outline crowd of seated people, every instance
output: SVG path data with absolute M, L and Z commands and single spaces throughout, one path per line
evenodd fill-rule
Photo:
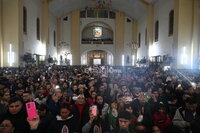
M 186 83 L 181 77 L 177 76 L 177 72 L 172 70 L 164 71 L 159 68 L 155 69 L 149 68 L 142 68 L 130 67 L 121 73 L 102 73 L 102 71 L 85 71 L 86 69 L 80 66 L 52 66 L 50 67 L 44 66 L 39 68 L 26 68 L 10 69 L 6 68 L 0 70 L 0 133 L 200 133 L 200 114 L 199 110 L 200 94 L 200 88 L 195 88 Z M 37 116 L 30 121 L 27 117 L 27 113 L 25 104 L 29 102 L 35 102 L 37 109 Z M 92 105 L 96 105 L 98 110 L 95 116 L 92 112 Z

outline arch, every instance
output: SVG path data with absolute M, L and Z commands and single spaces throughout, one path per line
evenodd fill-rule
M 89 59 L 90 57 L 88 56 L 92 55 L 89 53 L 94 52 L 100 52 L 105 53 L 103 54 L 107 56 L 103 58 L 103 59 L 105 63 L 101 64 L 102 65 L 113 65 L 114 61 L 113 63 L 114 59 L 112 58 L 114 58 L 113 53 L 110 52 L 110 51 L 103 49 L 89 49 L 91 50 L 87 50 L 81 53 L 81 64 L 84 65 L 91 65 Z M 91 59 L 95 59 L 93 56 Z M 101 57 L 98 58 L 97 56 L 97 59 L 100 59 Z
M 113 35 L 114 33 L 112 29 L 112 27 L 107 24 L 103 22 L 96 21 L 94 22 L 89 23 L 85 26 L 84 26 L 81 32 L 81 36 L 82 44 L 113 44 L 113 39 L 114 35 Z

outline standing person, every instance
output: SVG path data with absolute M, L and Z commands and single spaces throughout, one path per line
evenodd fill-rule
M 6 115 L 5 114 L 5 118 L 9 118 L 12 122 L 13 120 L 14 126 L 14 133 L 24 133 L 37 132 L 38 125 L 40 121 L 38 114 L 36 118 L 32 120 L 28 120 L 27 118 L 27 114 L 24 106 L 23 101 L 21 98 L 17 97 L 14 97 L 10 99 L 8 106 L 8 111 Z
M 27 114 L 25 109 L 24 104 L 22 99 L 18 97 L 15 97 L 11 98 L 8 104 L 8 111 L 6 115 L 6 117 L 11 118 L 11 119 L 14 123 L 15 124 L 15 128 L 14 132 L 24 133 L 28 133 L 29 131 L 29 125 L 27 121 Z
M 120 113 L 119 111 L 118 118 L 118 125 L 120 126 L 118 126 L 114 129 L 110 132 L 112 133 L 137 133 L 133 130 L 135 129 L 130 128 L 131 118 L 131 114 L 129 112 L 125 111 L 121 111 Z
M 92 107 L 90 107 L 89 112 L 90 119 L 89 120 L 83 127 L 82 129 L 82 133 L 109 133 L 109 128 L 105 128 L 107 127 L 105 126 L 107 123 L 106 124 L 104 120 L 103 122 L 103 120 L 100 116 L 98 109 L 97 110 L 97 114 L 95 117 L 92 113 Z M 108 125 L 109 127 L 109 124 Z
M 191 131 L 191 127 L 192 123 L 194 120 L 199 118 L 199 116 L 196 111 L 197 109 L 197 101 L 193 98 L 188 98 L 187 100 L 186 98 L 185 104 L 185 108 L 183 107 L 179 107 L 181 108 L 177 109 L 175 115 L 173 119 L 173 124 L 179 127 L 186 133 L 190 133 Z
M 78 125 L 79 125 L 78 131 L 81 132 L 83 126 L 87 123 L 89 119 L 89 115 L 88 110 L 89 112 L 89 106 L 86 102 L 84 94 L 79 94 L 77 99 L 75 103 L 72 107 L 72 112 L 74 116 L 75 121 L 77 124 Z
M 61 96 L 62 98 L 62 94 L 61 89 L 58 88 L 53 90 L 53 95 L 52 93 L 51 97 L 47 103 L 48 109 L 49 107 L 49 110 L 52 114 L 53 115 L 55 116 L 59 113 L 60 105 L 62 101 Z
M 154 125 L 158 126 L 161 131 L 161 133 L 164 133 L 164 129 L 169 125 L 173 123 L 172 122 L 168 116 L 167 111 L 166 113 L 166 109 L 164 105 L 165 104 L 160 104 L 158 108 L 157 113 L 156 111 L 153 115 L 153 121 Z
M 50 125 L 48 133 L 74 133 L 76 128 L 76 124 L 74 120 L 74 116 L 71 113 L 70 105 L 66 104 L 62 104 L 60 109 L 59 116 L 58 114 L 54 120 L 53 119 Z

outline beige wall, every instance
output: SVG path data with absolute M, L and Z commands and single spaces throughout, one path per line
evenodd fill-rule
M 192 35 L 193 33 L 192 44 L 193 45 L 191 49 L 191 56 L 193 56 L 193 62 L 194 62 L 192 67 L 194 68 L 198 68 L 198 66 L 196 64 L 196 59 L 198 58 L 199 40 L 198 41 L 199 35 L 199 23 L 200 25 L 199 20 L 199 14 L 198 16 L 199 12 L 199 5 L 200 1 L 198 0 L 194 0 L 193 5 L 193 31 Z
M 3 43 L 2 30 L 2 0 L 0 0 L 0 65 L 2 68 L 3 64 Z
M 154 18 L 154 8 L 152 4 L 150 4 L 148 5 L 147 16 L 147 45 L 150 46 L 153 44 L 153 32 L 154 34 L 153 30 Z
M 137 38 L 138 34 L 138 22 L 137 20 L 133 21 L 132 26 L 133 24 L 132 29 L 133 34 L 132 34 L 133 36 L 132 39 L 133 37 L 132 42 L 137 42 L 138 40 L 138 36 Z M 134 46 L 132 49 L 133 51 L 132 52 L 134 53 L 132 53 L 135 57 L 135 61 L 134 59 L 135 63 L 134 61 L 135 64 L 137 60 L 137 47 Z
M 46 49 L 46 48 L 48 41 L 48 28 L 49 22 L 48 24 L 49 20 L 48 7 L 48 2 L 49 1 L 45 0 L 42 2 L 42 15 L 41 19 L 42 17 L 41 26 L 41 38 L 43 47 Z M 45 50 L 45 55 L 46 55 L 46 51 Z
M 116 11 L 115 27 L 115 50 L 114 63 L 116 65 L 122 65 L 122 56 L 124 53 L 124 29 L 125 17 L 124 13 Z
M 177 54 L 178 52 L 177 59 L 177 68 L 191 68 L 191 65 L 193 58 L 197 58 L 193 56 L 194 41 L 195 41 L 193 37 L 194 36 L 193 33 L 194 16 L 193 11 L 194 11 L 193 6 L 193 0 L 187 1 L 189 0 L 177 0 L 179 1 L 175 3 L 178 4 L 174 7 L 178 8 L 174 10 L 177 11 L 176 15 L 174 15 L 178 18 L 174 21 L 177 22 L 174 24 L 178 27 L 175 27 L 175 34 L 176 32 L 175 36 L 177 39 Z M 187 60 L 186 58 L 183 59 L 188 61 L 186 65 L 182 65 L 181 63 L 181 59 L 183 51 L 183 47 L 186 47 Z
M 71 47 L 72 61 L 72 65 L 80 65 L 80 11 L 76 10 L 78 11 L 73 11 L 71 14 Z
M 13 45 L 14 57 L 15 57 L 14 60 L 15 61 L 13 65 L 14 67 L 18 67 L 19 65 L 19 45 L 22 43 L 21 38 L 22 32 L 20 28 L 22 27 L 22 17 L 19 15 L 22 15 L 22 4 L 21 0 L 5 0 L 7 1 L 3 1 L 3 23 L 2 21 L 3 27 L 3 44 L 4 48 L 3 49 L 4 53 L 4 57 L 3 66 L 8 66 L 7 55 L 7 54 L 9 50 L 9 44 L 11 44 Z

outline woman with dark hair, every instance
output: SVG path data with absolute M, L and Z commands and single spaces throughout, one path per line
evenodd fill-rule
M 49 133 L 59 133 L 63 132 L 64 133 L 64 132 L 69 133 L 74 133 L 76 128 L 74 127 L 78 124 L 75 123 L 73 115 L 71 113 L 71 109 L 70 105 L 66 104 L 62 104 L 60 108 L 59 115 L 58 114 L 54 120 L 52 120 L 52 121 L 49 128 Z
M 109 107 L 109 105 L 108 104 L 104 102 L 104 100 L 103 96 L 99 95 L 97 95 L 95 99 L 95 104 L 96 104 L 99 111 L 99 115 L 103 118 L 105 118 L 108 113 Z

